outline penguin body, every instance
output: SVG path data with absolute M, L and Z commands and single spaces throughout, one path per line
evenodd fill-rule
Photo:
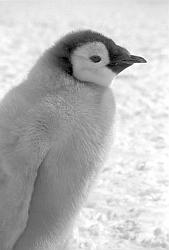
M 115 109 L 113 94 L 109 87 L 113 78 L 122 70 L 136 62 L 146 62 L 143 58 L 130 55 L 128 51 L 118 46 L 111 40 L 98 33 L 86 30 L 78 32 L 70 33 L 59 41 L 51 48 L 44 53 L 33 68 L 24 82 L 10 91 L 2 101 L 0 108 L 0 250 L 64 250 L 75 216 L 87 194 L 90 187 L 105 159 L 110 145 Z

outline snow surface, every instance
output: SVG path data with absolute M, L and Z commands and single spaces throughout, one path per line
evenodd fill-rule
M 168 70 L 169 54 L 169 28 L 168 15 L 169 1 L 165 0 L 133 0 L 119 1 L 115 0 L 81 1 L 76 0 L 70 1 L 20 1 L 14 2 L 0 1 L 0 97 L 2 98 L 7 91 L 23 79 L 41 53 L 62 35 L 69 31 L 82 28 L 90 28 L 103 33 L 121 45 L 127 48 L 131 53 L 145 57 L 149 63 L 145 64 L 132 66 L 119 75 L 113 85 L 117 106 L 114 143 L 110 159 L 98 177 L 96 184 L 78 218 L 76 224 L 72 249 L 91 250 L 146 250 L 150 249 L 157 250 L 169 249 L 169 112 L 169 74 Z

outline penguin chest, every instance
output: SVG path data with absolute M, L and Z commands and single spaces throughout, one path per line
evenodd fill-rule
M 114 99 L 111 89 L 97 87 L 99 88 L 95 88 L 75 89 L 76 93 L 72 96 L 72 91 L 70 96 L 67 96 L 67 99 L 64 99 L 67 104 L 67 111 L 69 111 L 64 119 L 67 125 L 63 126 L 68 128 L 66 134 L 68 135 L 62 148 L 60 149 L 63 156 L 64 165 L 77 166 L 73 169 L 77 169 L 83 172 L 83 177 L 90 175 L 91 172 L 96 172 L 100 165 L 102 165 L 108 152 L 112 142 L 112 133 L 114 117 L 115 110 L 115 106 Z

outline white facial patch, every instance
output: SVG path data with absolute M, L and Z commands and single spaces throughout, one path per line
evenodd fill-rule
M 110 63 L 109 54 L 106 47 L 103 43 L 99 42 L 91 42 L 93 43 L 88 43 L 84 45 L 77 48 L 73 53 L 71 59 L 72 64 L 73 68 L 73 73 L 74 77 L 81 81 L 86 82 L 90 82 L 101 85 L 106 86 L 110 85 L 113 79 L 116 75 L 116 74 L 112 72 L 113 71 L 106 66 Z M 93 56 L 100 56 L 101 60 L 102 61 L 96 62 L 94 62 L 89 58 Z

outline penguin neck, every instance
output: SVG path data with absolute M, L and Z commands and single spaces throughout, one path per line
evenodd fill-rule
M 49 94 L 53 94 L 58 92 L 56 91 L 64 86 L 73 85 L 75 85 L 75 82 L 72 76 L 71 77 L 59 68 L 54 65 L 51 65 L 45 61 L 41 60 L 39 60 L 32 69 L 29 73 L 26 80 L 20 85 L 18 86 L 23 95 L 27 100 L 32 102 L 33 103 L 37 102 L 38 101 L 45 96 Z

